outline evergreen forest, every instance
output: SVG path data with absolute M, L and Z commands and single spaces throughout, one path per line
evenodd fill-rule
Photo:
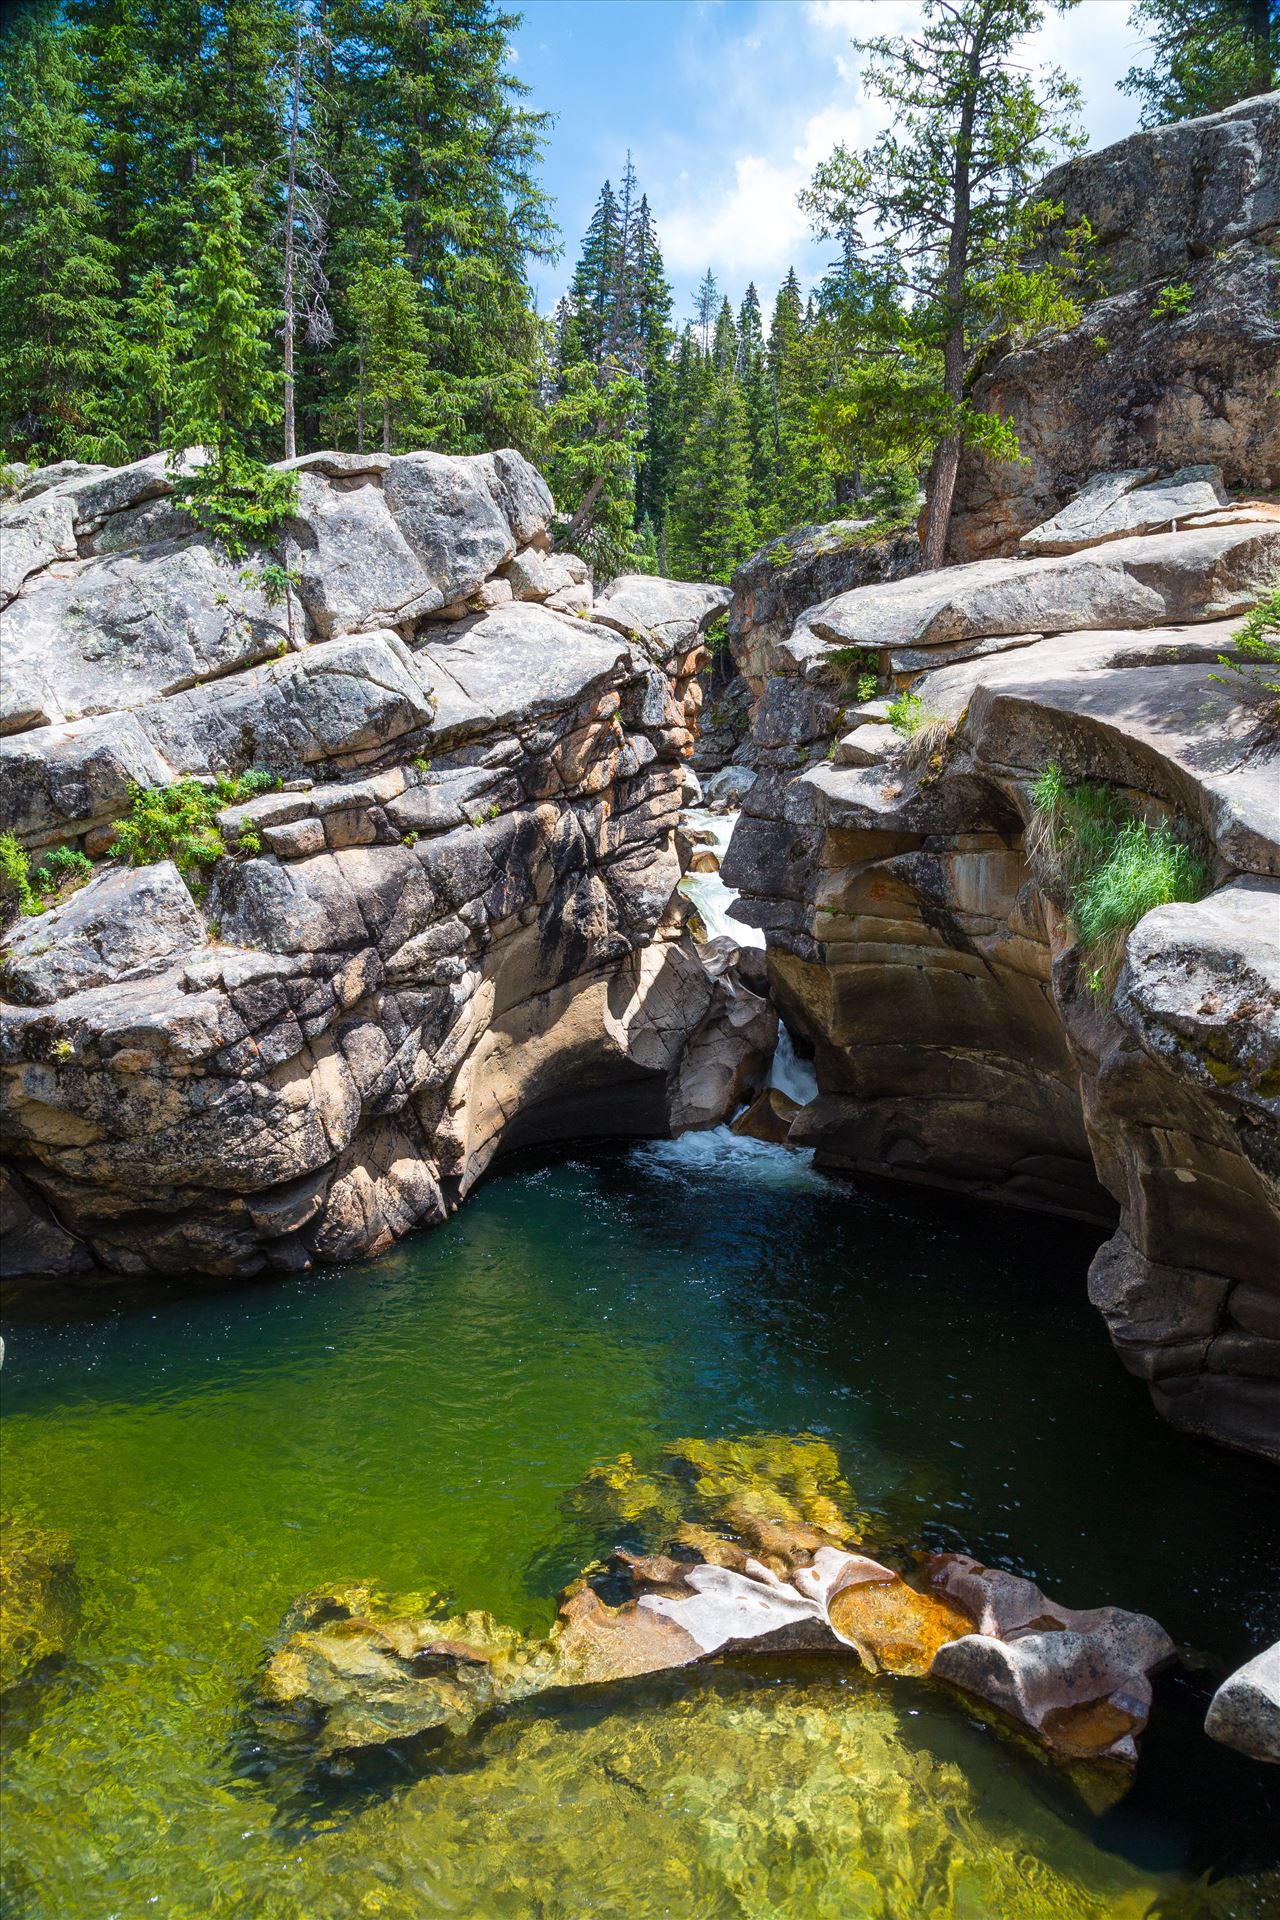
M 607 576 L 626 569 L 725 581 L 746 554 L 793 526 L 855 511 L 885 523 L 913 517 L 923 481 L 944 508 L 931 536 L 938 560 L 959 446 L 968 439 L 1015 458 L 1007 427 L 967 407 L 964 371 L 982 337 L 1072 323 L 1088 268 L 1087 230 L 1043 241 L 1057 212 L 1030 193 L 1043 168 L 1078 144 L 1075 87 L 1058 75 L 1045 85 L 1009 66 L 1009 48 L 1044 12 L 1030 0 L 978 0 L 937 8 L 910 62 L 899 40 L 863 41 L 864 84 L 893 106 L 893 130 L 865 155 L 835 151 L 805 197 L 815 233 L 831 241 L 832 267 L 813 288 L 789 271 L 772 301 L 705 275 L 691 312 L 678 312 L 662 257 L 660 224 L 627 153 L 602 187 L 559 304 L 540 315 L 530 285 L 533 264 L 561 257 L 563 242 L 539 172 L 549 124 L 509 64 L 514 17 L 487 0 L 51 0 L 11 12 L 0 48 L 0 447 L 9 461 L 117 461 L 208 446 L 217 459 L 185 483 L 193 510 L 233 540 L 267 531 L 289 505 L 291 481 L 265 467 L 320 447 L 465 452 L 512 444 L 546 471 L 564 517 L 559 536 Z M 1139 0 L 1155 22 L 1158 64 L 1129 82 L 1159 116 L 1199 112 L 1274 78 L 1273 48 L 1246 31 L 1256 7 L 1187 8 Z M 962 168 L 933 166 L 963 121 Z M 1232 41 L 1221 16 L 1244 22 Z

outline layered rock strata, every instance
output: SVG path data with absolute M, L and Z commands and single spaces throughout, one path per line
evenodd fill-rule
M 753 720 L 770 677 L 778 671 L 774 654 L 806 608 L 867 583 L 899 579 L 917 570 L 921 553 L 915 533 L 902 528 L 886 532 L 870 519 L 849 519 L 795 529 L 773 541 L 743 563 L 734 574 L 725 643 L 707 680 L 700 730 L 692 761 L 699 774 L 707 777 L 727 767 L 754 765 L 757 741 Z
M 784 1018 L 813 1045 L 820 1095 L 792 1119 L 789 1137 L 817 1148 L 824 1161 L 1099 1220 L 1116 1229 L 1091 1266 L 1090 1288 L 1126 1364 L 1148 1380 L 1159 1408 L 1178 1425 L 1280 1458 L 1280 756 L 1258 707 L 1216 661 L 1280 567 L 1280 523 L 1271 507 L 1234 502 L 1203 512 L 1199 527 L 1101 539 L 1067 553 L 980 562 L 846 594 L 806 612 L 776 654 L 781 673 L 765 687 L 757 725 L 773 729 L 722 872 L 743 894 L 736 913 L 767 932 L 769 973 Z M 1054 761 L 1067 783 L 1104 782 L 1141 818 L 1175 820 L 1210 863 L 1209 897 L 1148 913 L 1130 937 L 1115 992 L 1080 951 L 1052 877 L 1028 848 L 1034 780 Z M 918 700 L 911 739 L 889 725 L 884 701 L 841 709 L 848 649 L 874 650 L 885 683 L 911 686 Z M 1071 513 L 1076 532 L 1096 522 L 1097 493 Z
M 1048 245 L 1087 216 L 1093 227 L 1098 281 L 1090 281 L 1080 323 L 1060 334 L 987 355 L 971 384 L 974 403 L 1013 421 L 1023 460 L 998 464 L 973 451 L 962 462 L 951 539 L 952 556 L 962 561 L 1010 551 L 1020 534 L 1053 514 L 1099 472 L 1132 469 L 1158 474 L 1194 464 L 1216 465 L 1234 490 L 1266 490 L 1280 485 L 1280 262 L 1275 243 L 1280 227 L 1280 93 L 1249 98 L 1223 112 L 1156 128 L 1068 162 L 1045 178 L 1038 195 L 1064 210 Z
M 595 601 L 585 566 L 548 550 L 551 496 L 519 454 L 304 457 L 283 587 L 261 554 L 233 564 L 174 511 L 162 462 L 34 477 L 5 520 L 18 528 L 15 597 L 3 616 L 8 737 L 0 743 L 2 823 L 30 850 L 69 846 L 101 860 L 137 790 L 265 768 L 279 785 L 218 814 L 225 853 L 192 892 L 172 863 L 100 866 L 84 889 L 6 933 L 0 1073 L 7 1261 L 16 1271 L 245 1275 L 367 1255 L 450 1212 L 502 1147 L 572 1135 L 650 1133 L 719 1119 L 713 1090 L 748 1084 L 771 1044 L 771 1017 L 722 958 L 709 972 L 684 930 L 674 831 L 697 714 L 702 633 L 724 590 L 623 578 Z

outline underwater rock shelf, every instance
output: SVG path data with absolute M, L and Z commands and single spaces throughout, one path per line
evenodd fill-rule
M 1056 1605 L 1031 1582 L 959 1554 L 916 1555 L 926 1577 L 919 1587 L 860 1548 L 863 1528 L 833 1449 L 818 1437 L 757 1435 L 730 1441 L 677 1440 L 654 1475 L 639 1470 L 629 1456 L 589 1476 L 573 1502 L 656 1544 L 648 1553 L 618 1548 L 565 1589 L 549 1636 L 530 1640 L 480 1612 L 451 1615 L 425 1596 L 406 1612 L 368 1583 L 309 1594 L 297 1602 L 257 1687 L 263 1732 L 331 1767 L 370 1747 L 468 1734 L 483 1714 L 565 1689 L 605 1686 L 732 1655 L 828 1654 L 853 1659 L 869 1672 L 949 1682 L 1066 1762 L 1135 1764 L 1152 1703 L 1150 1675 L 1175 1659 L 1174 1643 L 1152 1618 L 1113 1607 L 1076 1611 Z

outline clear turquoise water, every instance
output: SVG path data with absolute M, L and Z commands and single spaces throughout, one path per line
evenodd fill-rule
M 821 1179 L 800 1158 L 719 1135 L 516 1168 L 490 1179 L 454 1222 L 371 1265 L 227 1292 L 146 1301 L 55 1326 L 11 1315 L 3 1382 L 3 1502 L 73 1536 L 84 1608 L 74 1661 L 11 1730 L 4 1761 L 5 1920 L 206 1915 L 333 1916 L 747 1916 L 1228 1915 L 1254 1920 L 1277 1909 L 1280 1779 L 1210 1744 L 1200 1732 L 1206 1681 L 1166 1681 L 1134 1788 L 1117 1808 L 1091 1816 L 1043 1763 L 978 1725 L 935 1689 L 791 1663 L 692 1674 L 498 1720 L 463 1753 L 358 1797 L 285 1790 L 245 1742 L 243 1692 L 292 1598 L 307 1587 L 361 1575 L 404 1589 L 430 1585 L 530 1630 L 549 1624 L 553 1593 L 595 1549 L 560 1508 L 588 1466 L 686 1434 L 817 1431 L 833 1439 L 855 1492 L 897 1531 L 1028 1573 L 1067 1604 L 1118 1603 L 1153 1613 L 1178 1640 L 1231 1664 L 1280 1635 L 1280 1475 L 1169 1431 L 1118 1365 L 1083 1292 L 1090 1233 L 932 1196 Z

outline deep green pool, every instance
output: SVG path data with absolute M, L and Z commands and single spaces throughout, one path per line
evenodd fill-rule
M 1263 1916 L 1280 1885 L 1280 1779 L 1207 1742 L 1200 1730 L 1207 1681 L 1166 1681 L 1134 1789 L 1116 1809 L 1090 1816 L 1054 1772 L 923 1684 L 875 1680 L 820 1661 L 703 1671 L 510 1715 L 428 1773 L 300 1803 L 245 1744 L 242 1691 L 295 1594 L 344 1576 L 443 1589 L 522 1628 L 546 1627 L 553 1594 L 589 1551 L 560 1504 L 590 1465 L 686 1434 L 818 1431 L 834 1440 L 855 1493 L 899 1528 L 1029 1574 L 1067 1604 L 1119 1603 L 1153 1613 L 1179 1641 L 1233 1663 L 1280 1634 L 1280 1477 L 1262 1465 L 1173 1434 L 1118 1365 L 1083 1290 L 1094 1236 L 1070 1226 L 816 1175 L 801 1158 L 718 1135 L 510 1170 L 488 1181 L 454 1222 L 371 1265 L 228 1292 L 136 1304 L 56 1327 L 10 1316 L 3 1380 L 3 1503 L 73 1536 L 84 1604 L 75 1660 L 10 1732 L 4 1761 L 5 1920 L 351 1917 L 832 1917 Z

